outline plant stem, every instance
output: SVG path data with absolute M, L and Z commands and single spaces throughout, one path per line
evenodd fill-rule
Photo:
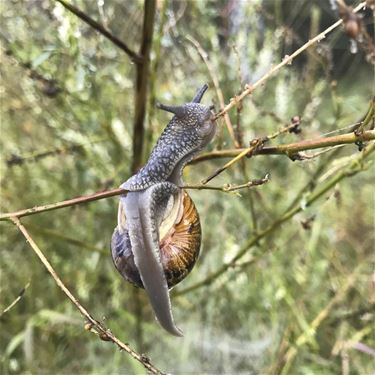
M 290 65 L 295 57 L 296 57 L 312 45 L 320 41 L 326 37 L 326 35 L 339 26 L 344 22 L 340 19 L 325 30 L 307 42 L 293 53 L 290 55 L 285 56 L 282 62 L 271 68 L 265 75 L 252 85 L 246 85 L 244 90 L 241 94 L 230 99 L 230 103 L 223 108 L 215 117 L 216 119 L 222 116 L 244 99 L 247 96 L 253 93 L 254 90 L 258 87 L 264 85 L 264 83 L 280 69 L 286 65 Z M 353 13 L 356 13 L 362 9 L 366 6 L 366 1 L 359 3 L 353 10 Z
M 27 242 L 51 275 L 57 284 L 79 311 L 87 320 L 88 324 L 87 329 L 93 332 L 97 332 L 100 338 L 105 341 L 110 341 L 117 345 L 121 349 L 128 353 L 145 367 L 150 372 L 157 375 L 162 375 L 163 373 L 155 367 L 152 364 L 147 357 L 136 352 L 128 345 L 124 343 L 111 333 L 111 331 L 93 317 L 80 303 L 65 285 L 55 271 L 51 264 L 37 245 L 24 226 L 17 217 L 12 217 L 12 221 L 18 228 L 24 236 Z
M 122 50 L 129 56 L 131 60 L 137 64 L 141 63 L 143 61 L 143 57 L 130 49 L 126 44 L 114 35 L 102 25 L 95 21 L 82 11 L 76 7 L 70 4 L 63 0 L 54 0 L 59 2 L 62 6 L 81 19 L 101 34 Z
M 203 161 L 220 158 L 235 157 L 235 161 L 231 160 L 228 164 L 232 165 L 253 150 L 251 156 L 264 155 L 285 155 L 290 157 L 294 155 L 298 152 L 344 144 L 350 144 L 358 142 L 363 142 L 375 140 L 375 130 L 368 130 L 358 135 L 351 133 L 328 137 L 320 138 L 287 144 L 283 144 L 275 146 L 260 148 L 254 151 L 254 147 L 235 149 L 229 149 L 204 153 L 194 159 L 191 164 L 195 164 Z
M 268 235 L 278 228 L 284 223 L 301 211 L 303 210 L 302 205 L 298 204 L 293 208 L 291 209 L 263 230 L 251 238 L 249 240 L 228 263 L 223 264 L 218 270 L 212 273 L 205 279 L 191 286 L 181 290 L 174 294 L 174 296 L 179 296 L 188 293 L 201 287 L 209 285 L 230 268 L 235 266 L 236 262 L 244 256 L 249 250 L 253 246 L 260 240 Z M 371 143 L 361 154 L 351 161 L 349 165 L 338 173 L 308 196 L 304 204 L 304 207 L 308 207 L 333 187 L 344 178 L 352 176 L 361 170 L 358 166 L 360 161 L 361 161 L 368 157 L 371 153 L 375 151 L 375 143 Z

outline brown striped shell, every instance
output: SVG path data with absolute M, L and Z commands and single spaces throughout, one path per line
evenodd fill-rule
M 194 266 L 199 255 L 201 240 L 201 229 L 199 215 L 192 200 L 186 191 L 181 191 L 177 198 L 173 200 L 171 207 L 167 210 L 159 228 L 159 236 L 160 258 L 166 278 L 169 289 L 176 285 L 188 275 Z M 121 256 L 115 257 L 114 260 L 116 267 L 126 280 L 139 287 L 143 288 L 143 284 L 137 268 L 135 264 L 130 242 L 127 233 L 125 211 L 120 203 L 119 212 L 119 222 L 122 225 L 116 229 L 124 233 L 123 240 L 123 251 Z

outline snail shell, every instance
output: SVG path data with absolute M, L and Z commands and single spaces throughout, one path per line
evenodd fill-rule
M 169 289 L 176 285 L 188 275 L 194 266 L 199 255 L 201 242 L 201 229 L 199 215 L 194 203 L 186 191 L 181 190 L 175 195 L 171 196 L 163 218 L 159 227 L 159 238 L 160 258 Z M 112 241 L 112 252 L 114 264 L 123 277 L 128 281 L 138 287 L 143 288 L 143 284 L 138 270 L 134 261 L 134 257 L 129 237 L 125 212 L 124 205 L 120 202 L 118 213 L 118 225 L 113 234 Z

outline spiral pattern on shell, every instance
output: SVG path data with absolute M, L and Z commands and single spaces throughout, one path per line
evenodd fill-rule
M 177 220 L 171 223 L 168 229 L 163 229 L 162 237 L 159 242 L 160 250 L 160 258 L 169 289 L 176 285 L 188 275 L 194 266 L 199 255 L 201 240 L 201 226 L 198 212 L 192 200 L 186 191 L 183 191 L 181 214 L 177 214 Z M 119 211 L 119 224 L 114 233 L 112 239 L 113 258 L 115 266 L 126 280 L 138 287 L 143 288 L 143 284 L 138 270 L 134 262 L 134 258 L 128 233 L 126 226 L 126 220 L 125 211 L 120 204 Z

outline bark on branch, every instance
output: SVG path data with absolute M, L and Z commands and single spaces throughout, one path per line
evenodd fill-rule
M 74 14 L 101 34 L 126 53 L 134 63 L 138 64 L 142 63 L 143 59 L 142 55 L 138 54 L 128 47 L 125 42 L 122 41 L 114 35 L 107 29 L 102 25 L 90 17 L 82 11 L 76 7 L 70 4 L 63 0 L 55 0 L 58 2 L 65 8 Z
M 157 375 L 163 375 L 163 373 L 154 366 L 150 361 L 148 357 L 143 354 L 140 354 L 133 350 L 129 345 L 124 343 L 115 336 L 113 335 L 111 331 L 93 317 L 80 303 L 65 285 L 41 250 L 34 241 L 24 226 L 17 217 L 12 217 L 13 222 L 24 236 L 27 242 L 51 275 L 57 284 L 79 311 L 84 318 L 88 321 L 84 328 L 95 333 L 104 341 L 110 341 L 129 354 L 140 363 L 150 372 Z
M 297 152 L 324 147 L 329 147 L 342 144 L 352 144 L 361 141 L 368 141 L 375 140 L 375 130 L 364 131 L 358 135 L 354 133 L 345 134 L 336 136 L 303 141 L 295 143 L 260 149 L 254 154 L 279 155 L 288 154 L 292 155 Z M 10 213 L 0 214 L 0 221 L 10 220 L 10 218 L 27 216 L 58 209 L 94 201 L 123 194 L 128 191 L 119 188 L 101 192 L 86 196 L 77 197 L 70 199 L 50 204 L 38 206 Z M 233 150 L 227 150 L 214 152 L 202 155 L 191 162 L 194 163 L 200 162 L 206 160 L 223 157 L 237 157 L 241 155 L 245 156 L 248 152 L 248 149 L 237 149 Z
M 131 172 L 135 172 L 141 165 L 142 161 L 144 141 L 144 123 L 146 111 L 147 99 L 147 92 L 149 77 L 150 55 L 152 43 L 154 23 L 155 16 L 156 2 L 155 0 L 145 0 L 144 5 L 144 13 L 143 24 L 142 41 L 139 54 L 143 56 L 143 62 L 137 65 L 136 76 L 135 110 L 133 130 L 133 151 Z

